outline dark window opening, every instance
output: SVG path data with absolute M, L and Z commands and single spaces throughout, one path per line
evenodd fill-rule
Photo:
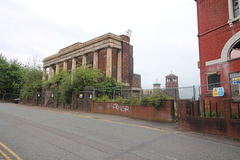
M 208 90 L 213 90 L 213 88 L 221 87 L 220 80 L 220 75 L 216 74 L 212 74 L 214 75 L 208 75 L 207 79 L 208 85 Z

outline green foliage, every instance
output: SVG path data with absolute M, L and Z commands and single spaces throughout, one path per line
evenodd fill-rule
M 168 100 L 173 99 L 167 96 L 163 93 L 160 91 L 155 91 L 155 93 L 150 96 L 146 96 L 142 97 L 142 99 L 140 103 L 142 104 L 140 105 L 149 105 L 154 106 L 152 107 L 156 110 L 160 108 L 160 107 L 165 105 L 165 101 Z
M 38 66 L 24 66 L 26 67 L 22 67 L 23 73 L 22 75 L 24 79 L 23 84 L 23 86 L 21 90 L 21 94 L 23 99 L 27 101 L 28 100 L 32 98 L 35 92 L 36 91 L 41 90 L 42 82 L 42 72 L 40 67 Z
M 132 96 L 127 99 L 123 99 L 122 104 L 124 105 L 128 105 L 126 104 L 131 105 L 139 105 L 140 103 L 137 97 L 136 96 Z
M 13 60 L 9 62 L 7 60 L 1 53 L 0 56 L 0 92 L 2 93 L 15 94 L 19 94 L 22 86 L 23 84 L 23 79 L 22 74 L 21 65 L 17 60 Z
M 74 90 L 73 85 L 71 81 L 71 76 L 69 73 L 62 81 L 61 86 L 60 84 L 59 90 L 61 94 L 61 99 L 65 102 L 69 104 L 71 103 L 72 94 L 73 90 Z
M 40 89 L 42 84 L 42 80 L 41 82 L 42 76 L 41 68 L 40 64 L 34 63 L 37 61 L 32 61 L 33 65 L 31 66 L 28 65 L 24 66 L 19 62 L 15 59 L 8 61 L 7 60 L 1 53 L 0 55 L 0 93 L 6 93 L 12 95 L 17 95 L 22 94 L 22 98 L 27 99 L 28 99 L 33 96 L 35 90 Z
M 104 75 L 100 73 L 99 70 L 93 69 L 95 70 L 90 69 L 90 67 L 86 66 L 88 67 L 81 67 L 74 70 L 72 76 L 72 83 L 73 87 L 76 92 L 83 91 L 84 89 L 84 87 L 89 86 L 98 87 L 101 79 L 103 76 Z
M 92 70 L 88 65 L 87 67 L 83 67 L 77 68 L 70 74 L 62 70 L 59 74 L 55 75 L 54 79 L 49 82 L 44 82 L 45 86 L 61 93 L 61 100 L 66 103 L 70 104 L 71 102 L 73 92 L 78 93 L 84 90 L 84 87 L 91 86 L 95 88 L 109 88 L 105 90 L 99 94 L 99 97 L 94 99 L 95 100 L 102 101 L 106 101 L 110 98 L 107 96 L 102 96 L 107 94 L 105 93 L 113 93 L 113 89 L 109 89 L 112 87 L 119 86 L 115 79 L 106 77 L 98 70 Z
M 138 105 L 151 106 L 156 110 L 160 108 L 158 107 L 164 106 L 166 100 L 169 100 L 173 98 L 167 96 L 161 92 L 159 91 L 155 92 L 153 95 L 149 96 L 144 96 L 140 101 L 139 98 L 136 96 L 132 96 L 128 98 L 117 97 L 116 99 L 112 99 L 108 97 L 110 96 L 104 95 L 102 95 L 104 96 L 93 99 L 96 101 L 109 101 L 122 102 L 123 105 Z
M 113 100 L 109 99 L 108 95 L 103 95 L 103 96 L 98 98 L 96 97 L 95 96 L 94 101 L 103 102 L 109 102 Z

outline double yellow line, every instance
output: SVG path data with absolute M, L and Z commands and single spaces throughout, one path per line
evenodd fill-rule
M 1 146 L 9 153 L 18 160 L 22 160 L 20 157 L 9 148 L 1 142 L 0 141 L 0 146 Z M 12 160 L 9 156 L 0 149 L 0 155 L 2 155 L 4 159 L 8 160 Z

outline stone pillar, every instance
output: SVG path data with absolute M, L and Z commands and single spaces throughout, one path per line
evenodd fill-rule
M 64 61 L 63 64 L 63 70 L 66 71 L 67 71 L 67 61 Z
M 117 82 L 121 82 L 122 80 L 122 54 L 121 50 L 118 51 L 118 55 L 117 70 Z
M 48 80 L 51 80 L 53 77 L 53 67 L 51 65 L 49 68 L 49 73 Z
M 108 47 L 110 48 L 107 48 L 107 54 L 106 69 L 106 77 L 112 77 L 112 48 Z
M 85 68 L 87 64 L 87 59 L 86 55 L 83 55 L 82 58 L 82 66 Z
M 72 61 L 72 71 L 76 69 L 76 58 L 73 58 Z
M 42 80 L 46 80 L 46 67 L 44 67 L 43 70 L 43 75 Z
M 59 64 L 56 64 L 56 74 L 59 74 L 60 66 Z
M 96 52 L 94 53 L 93 62 L 93 69 L 98 69 L 98 53 Z

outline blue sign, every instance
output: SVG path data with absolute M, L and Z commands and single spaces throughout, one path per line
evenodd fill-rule
M 224 88 L 222 87 L 218 87 L 220 88 L 213 88 L 213 96 L 215 97 L 220 96 L 224 96 Z
M 233 84 L 240 84 L 240 81 L 233 81 Z

